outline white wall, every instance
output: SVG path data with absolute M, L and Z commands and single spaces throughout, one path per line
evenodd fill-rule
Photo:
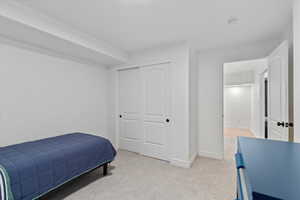
M 249 84 L 254 83 L 254 72 L 252 71 L 242 71 L 244 72 L 240 72 L 229 74 L 225 74 L 224 79 L 224 84 L 227 85 L 232 85 Z M 224 66 L 224 69 L 226 69 L 226 63 Z M 243 67 L 242 65 L 241 67 Z
M 294 138 L 296 142 L 300 142 L 300 91 L 300 86 L 299 88 L 300 82 L 300 67 L 299 69 L 300 63 L 300 1 L 298 0 L 294 0 L 294 13 L 293 17 L 294 24 L 293 22 L 294 27 L 292 28 L 294 28 L 293 33 L 294 31 L 294 66 L 298 66 L 299 67 L 294 67 L 294 122 L 295 126 L 294 131 Z
M 251 129 L 252 107 L 252 86 L 250 85 L 240 85 L 236 86 L 228 86 L 224 88 L 224 126 L 227 128 L 234 128 Z
M 264 96 L 263 98 L 264 92 L 264 87 L 261 82 L 261 78 L 263 71 L 257 70 L 256 69 L 254 76 L 254 83 L 252 89 L 252 107 L 251 126 L 251 132 L 257 137 L 263 138 L 264 136 Z M 265 60 L 265 67 L 267 67 L 267 63 Z
M 172 106 L 172 120 L 175 122 L 172 125 L 172 133 L 173 137 L 169 138 L 172 145 L 171 148 L 171 163 L 178 165 L 190 165 L 190 140 L 189 136 L 190 132 L 190 124 L 189 120 L 190 116 L 189 109 L 190 96 L 189 67 L 189 48 L 187 44 L 183 43 L 181 44 L 171 45 L 157 48 L 149 49 L 135 53 L 130 56 L 130 61 L 125 65 L 116 67 L 110 71 L 110 88 L 111 92 L 110 101 L 110 110 L 115 114 L 110 116 L 111 123 L 109 129 L 116 134 L 116 126 L 115 122 L 117 121 L 116 108 L 116 88 L 117 68 L 132 66 L 140 66 L 148 64 L 167 61 L 171 61 L 171 80 L 172 88 L 171 86 Z M 116 144 L 116 137 L 114 143 Z
M 198 154 L 198 63 L 196 51 L 190 49 L 190 54 L 189 52 L 190 57 L 189 64 L 189 90 L 190 88 L 189 97 L 189 110 L 190 116 L 189 120 L 190 134 L 190 159 L 193 160 Z
M 0 129 L 1 135 L 0 146 L 6 145 L 73 132 L 84 132 L 91 133 L 108 137 L 107 130 L 107 70 L 100 66 L 93 66 L 81 64 L 48 56 L 7 45 L 0 44 L 1 65 L 0 66 L 0 89 L 1 93 L 0 104 Z
M 246 45 L 235 48 L 219 49 L 215 50 L 203 51 L 198 52 L 198 75 L 199 80 L 198 89 L 199 93 L 198 100 L 199 111 L 198 113 L 199 121 L 198 125 L 199 129 L 199 135 L 198 139 L 199 149 L 199 154 L 203 156 L 208 156 L 216 158 L 222 158 L 224 149 L 223 136 L 223 96 L 223 63 L 245 60 L 257 59 L 266 57 L 280 42 L 280 41 L 275 40 L 273 41 L 254 43 L 251 45 Z

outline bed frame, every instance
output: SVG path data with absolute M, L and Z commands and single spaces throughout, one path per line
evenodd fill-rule
M 85 175 L 101 168 L 103 168 L 102 172 L 103 176 L 107 176 L 108 174 L 108 167 L 111 162 L 106 162 L 108 163 L 105 163 L 99 166 L 84 173 L 75 178 L 71 179 L 70 181 L 77 179 Z M 43 198 L 45 196 L 51 192 L 55 192 L 57 190 L 61 187 L 65 185 L 66 184 L 62 184 L 62 185 L 44 194 L 38 198 L 38 200 Z
M 104 169 L 100 169 L 101 176 L 107 176 L 109 163 L 113 161 L 117 153 L 109 140 L 98 136 L 82 133 L 72 133 L 60 136 L 24 143 L 14 145 L 3 148 L 0 148 L 0 169 L 4 168 L 4 172 L 0 171 L 5 181 L 3 185 L 0 185 L 0 192 L 4 189 L 5 194 L 4 197 L 0 194 L 0 199 L 9 199 L 14 197 L 19 200 L 30 199 L 39 199 L 52 191 L 54 191 L 69 182 L 97 169 L 102 168 Z M 26 184 L 29 186 L 22 190 L 14 184 L 12 185 L 5 180 L 12 180 L 19 184 Z M 50 173 L 51 177 L 43 178 L 42 173 L 49 170 L 53 170 L 57 173 Z M 24 177 L 17 179 L 17 172 L 24 170 Z M 39 154 L 38 148 L 41 148 L 48 157 L 46 158 Z M 60 155 L 60 149 L 65 151 L 65 155 Z M 44 187 L 37 187 L 39 183 L 44 183 Z M 53 162 L 61 164 L 55 168 Z M 69 144 L 67 148 L 65 148 L 65 143 Z M 37 166 L 39 171 L 35 174 Z M 52 151 L 54 147 L 57 151 Z M 18 161 L 22 158 L 22 162 Z M 33 158 L 35 162 L 31 162 Z M 95 178 L 99 178 L 97 175 Z
M 103 167 L 103 172 L 102 172 L 104 177 L 105 176 L 108 174 L 108 164 L 109 166 L 110 162 L 107 163 L 106 163 L 102 165 L 101 165 L 98 167 L 88 172 L 86 173 L 88 173 L 94 170 L 99 169 L 102 167 Z

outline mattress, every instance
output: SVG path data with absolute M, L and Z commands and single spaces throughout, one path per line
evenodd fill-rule
M 110 141 L 102 137 L 81 133 L 73 133 L 51 138 L 4 147 L 0 147 L 0 200 L 29 200 L 36 199 L 48 192 L 73 179 L 85 173 L 106 163 L 112 162 L 116 156 L 116 152 Z

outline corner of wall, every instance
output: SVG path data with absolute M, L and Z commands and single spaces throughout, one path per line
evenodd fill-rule
M 224 157 L 223 153 L 219 152 L 211 152 L 205 151 L 201 151 L 197 154 L 201 157 L 205 157 L 215 159 L 220 160 L 224 159 Z

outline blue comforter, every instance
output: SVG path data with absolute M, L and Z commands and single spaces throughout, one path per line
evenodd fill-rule
M 106 139 L 92 135 L 80 133 L 74 133 L 36 141 L 34 141 L 0 148 L 0 199 L 25 200 L 30 200 L 35 199 L 68 181 L 105 163 L 113 161 L 116 154 L 116 152 L 111 143 Z

